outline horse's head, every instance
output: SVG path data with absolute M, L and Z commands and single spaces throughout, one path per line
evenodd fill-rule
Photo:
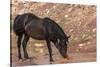
M 67 58 L 67 44 L 68 46 L 70 36 L 65 37 L 67 38 L 61 39 L 58 41 L 58 49 L 61 55 L 65 58 Z

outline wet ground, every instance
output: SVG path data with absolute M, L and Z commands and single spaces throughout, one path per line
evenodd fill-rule
M 49 56 L 46 44 L 44 41 L 44 43 L 38 42 L 40 43 L 33 43 L 36 42 L 32 39 L 30 39 L 30 41 L 28 43 L 27 49 L 30 59 L 24 59 L 20 60 L 18 59 L 18 55 L 16 45 L 16 38 L 17 38 L 14 34 L 12 45 L 12 50 L 11 54 L 12 60 L 12 64 L 14 67 L 18 66 L 33 65 L 37 65 L 52 64 L 60 64 L 67 63 L 65 64 L 69 63 L 88 62 L 92 62 L 96 61 L 96 38 L 89 40 L 83 43 L 78 44 L 74 44 L 74 45 L 68 47 L 68 51 L 69 59 L 65 59 L 60 55 L 58 51 L 52 43 L 53 55 L 54 62 L 50 63 L 49 60 Z

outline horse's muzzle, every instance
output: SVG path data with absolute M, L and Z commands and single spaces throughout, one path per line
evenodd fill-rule
M 63 56 L 65 59 L 69 59 L 69 57 L 70 56 L 67 55 Z

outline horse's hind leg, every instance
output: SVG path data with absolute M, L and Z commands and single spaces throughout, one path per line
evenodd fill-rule
M 22 44 L 24 53 L 24 58 L 29 59 L 26 48 L 28 40 L 29 40 L 29 36 L 25 34 L 23 40 Z
M 21 59 L 22 59 L 21 54 L 21 49 L 20 51 L 21 47 L 21 46 L 22 34 L 20 35 L 18 35 L 17 45 L 18 51 L 18 58 Z

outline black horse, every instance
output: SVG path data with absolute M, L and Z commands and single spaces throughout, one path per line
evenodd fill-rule
M 65 58 L 69 57 L 67 55 L 67 50 L 68 38 L 71 36 L 66 36 L 61 27 L 54 21 L 47 17 L 43 18 L 40 18 L 30 13 L 24 13 L 26 14 L 18 15 L 17 15 L 14 21 L 13 28 L 13 29 L 15 33 L 18 37 L 17 44 L 18 51 L 18 55 L 19 59 L 22 59 L 21 52 L 21 43 L 23 47 L 24 57 L 25 58 L 29 59 L 27 58 L 29 58 L 27 52 L 26 48 L 27 44 L 28 41 L 30 37 L 31 37 L 38 40 L 45 40 L 47 44 L 48 49 L 50 58 L 50 61 L 53 61 L 52 55 L 52 51 L 50 42 L 54 43 L 54 44 L 59 51 L 61 55 Z

